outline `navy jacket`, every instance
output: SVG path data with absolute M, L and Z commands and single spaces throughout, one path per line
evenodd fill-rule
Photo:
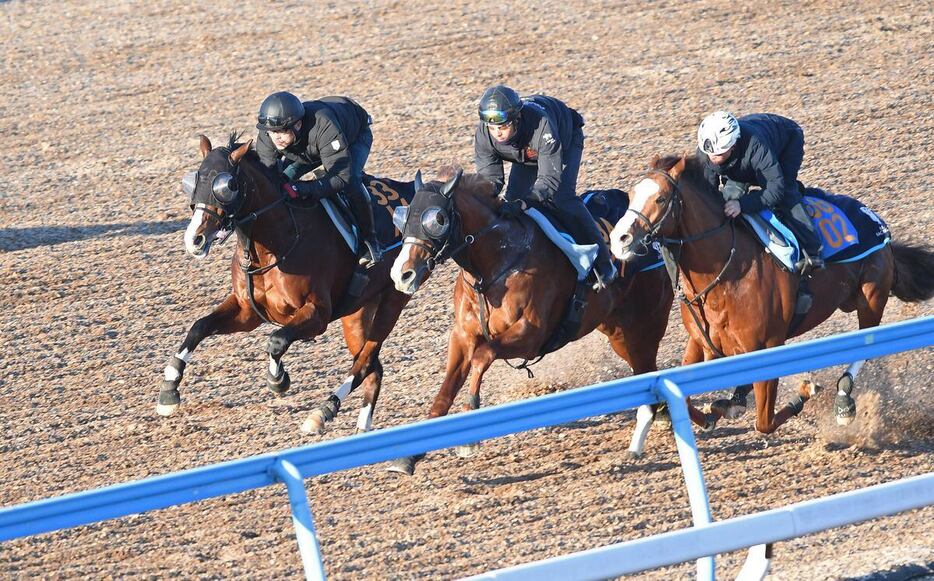
M 774 114 L 754 114 L 739 118 L 740 136 L 728 161 L 720 166 L 713 164 L 705 153 L 698 149 L 698 157 L 703 160 L 705 177 L 711 186 L 715 189 L 719 188 L 721 176 L 736 181 L 756 185 L 761 188 L 761 192 L 753 190 L 738 199 L 743 213 L 754 213 L 766 207 L 776 207 L 785 198 L 786 186 L 784 173 L 780 164 L 780 156 L 787 145 L 794 140 L 799 140 L 803 147 L 802 131 L 799 125 L 790 119 Z
M 554 196 L 560 184 L 564 155 L 570 148 L 574 132 L 585 124 L 580 114 L 555 98 L 539 95 L 524 97 L 516 134 L 509 142 L 500 143 L 493 139 L 485 122 L 479 123 L 475 136 L 475 161 L 477 172 L 491 180 L 495 184 L 497 194 L 505 184 L 503 160 L 528 166 L 537 166 L 537 178 L 532 188 L 531 196 L 535 201 L 543 202 Z
M 326 97 L 319 100 L 304 102 L 305 114 L 295 142 L 283 151 L 277 150 L 266 130 L 259 131 L 255 150 L 264 166 L 275 169 L 279 157 L 301 165 L 304 174 L 321 165 L 327 173 L 319 180 L 323 187 L 322 195 L 328 195 L 344 190 L 350 181 L 351 175 L 350 155 L 348 149 L 369 126 L 369 114 L 358 104 L 348 97 Z M 296 180 L 301 174 L 293 176 Z

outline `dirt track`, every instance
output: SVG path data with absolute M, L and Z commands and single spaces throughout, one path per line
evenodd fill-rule
M 486 85 L 505 80 L 524 93 L 544 91 L 563 98 L 586 116 L 588 140 L 580 183 L 585 187 L 631 187 L 651 154 L 687 151 L 698 119 L 714 108 L 785 113 L 804 125 L 808 142 L 802 181 L 863 199 L 886 219 L 897 240 L 921 240 L 933 233 L 934 13 L 926 2 L 864 3 L 751 3 L 743 9 L 707 1 L 679 7 L 635 2 L 473 4 L 457 0 L 442 7 L 402 1 L 357 4 L 282 2 L 0 2 L 0 134 L 5 137 L 0 157 L 0 434 L 0 507 L 308 443 L 297 426 L 339 384 L 350 364 L 336 325 L 316 344 L 295 344 L 285 360 L 295 388 L 280 400 L 264 390 L 264 332 L 209 340 L 197 351 L 182 388 L 183 408 L 169 420 L 154 415 L 162 368 L 190 326 L 228 293 L 230 244 L 197 264 L 183 252 L 182 233 L 190 213 L 177 189 L 183 172 L 196 168 L 198 132 L 220 142 L 229 130 L 251 130 L 258 102 L 272 90 L 290 89 L 305 97 L 348 93 L 364 104 L 376 120 L 369 172 L 404 179 L 451 161 L 470 166 L 475 101 Z M 632 464 L 623 459 L 634 415 L 629 413 L 488 441 L 470 462 L 436 452 L 407 480 L 373 466 L 314 479 L 307 484 L 330 578 L 449 578 L 689 526 L 690 514 L 673 440 L 655 429 L 646 459 Z M 934 406 L 929 401 L 934 362 L 931 349 L 869 363 L 857 382 L 859 420 L 845 431 L 829 424 L 831 396 L 822 396 L 775 436 L 756 434 L 750 416 L 698 437 L 715 518 L 722 519 L 934 470 Z M 279 487 L 0 544 L 0 578 L 141 576 L 293 578 L 302 574 L 284 490 Z M 909 563 L 934 564 L 934 507 L 777 545 L 774 579 L 837 579 L 884 571 Z M 441 378 L 455 271 L 442 269 L 409 307 L 384 349 L 385 385 L 375 421 L 381 428 L 423 418 Z M 630 373 L 595 334 L 543 362 L 534 380 L 496 363 L 484 383 L 483 405 L 497 404 Z M 667 368 L 679 362 L 685 335 L 673 317 L 658 363 Z M 934 314 L 934 304 L 906 305 L 892 298 L 884 323 Z M 325 438 L 352 434 L 359 396 L 352 396 Z M 838 314 L 805 339 L 856 329 L 855 317 Z M 693 563 L 644 575 L 661 579 L 688 577 Z M 722 555 L 718 571 L 729 579 L 745 556 Z M 840 369 L 815 374 L 831 386 Z

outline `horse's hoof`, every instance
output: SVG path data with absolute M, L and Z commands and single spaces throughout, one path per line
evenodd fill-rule
M 177 389 L 172 388 L 160 391 L 158 403 L 156 407 L 157 414 L 164 417 L 170 416 L 176 412 L 180 403 L 180 395 Z
M 856 418 L 856 405 L 855 401 L 850 395 L 838 394 L 835 399 L 834 410 L 837 424 L 841 426 L 849 425 Z
M 705 433 L 709 433 L 713 432 L 716 426 L 718 419 L 718 415 L 711 413 L 707 413 L 709 414 L 705 414 L 705 423 L 701 430 Z
M 818 384 L 809 380 L 806 380 L 801 383 L 800 390 L 801 395 L 809 398 L 815 396 L 822 391 L 823 387 Z
M 306 434 L 311 434 L 320 435 L 324 433 L 325 427 L 325 419 L 323 413 L 319 410 L 315 410 L 309 414 L 309 415 L 303 423 L 301 427 L 301 431 Z
M 386 469 L 389 472 L 404 474 L 411 477 L 414 473 L 415 465 L 417 461 L 417 457 L 404 457 L 391 461 L 388 465 Z
M 461 458 L 469 458 L 477 454 L 479 450 L 479 444 L 475 443 L 461 446 L 456 446 L 454 449 L 456 455 Z
M 747 409 L 745 402 L 740 403 L 731 399 L 718 399 L 711 403 L 710 410 L 721 417 L 732 420 L 740 418 L 746 413 Z
M 667 406 L 660 406 L 655 413 L 654 420 L 653 419 L 654 424 L 658 424 L 661 428 L 670 429 L 671 425 L 671 418 Z
M 267 386 L 271 392 L 277 395 L 281 395 L 288 391 L 291 384 L 288 372 L 283 370 L 282 375 L 277 378 L 267 372 Z
M 630 460 L 637 460 L 641 458 L 643 454 L 642 452 L 634 450 L 628 450 L 626 453 L 627 458 Z

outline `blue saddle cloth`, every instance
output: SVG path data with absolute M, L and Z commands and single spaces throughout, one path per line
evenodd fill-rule
M 831 194 L 818 188 L 805 188 L 804 193 L 804 206 L 823 241 L 821 256 L 827 262 L 841 263 L 857 261 L 889 244 L 891 240 L 889 229 L 883 220 L 873 211 L 855 199 L 845 196 Z M 770 210 L 762 210 L 758 216 L 761 221 L 746 215 L 744 217 L 770 253 L 787 269 L 792 271 L 801 254 L 797 239 L 789 229 L 779 221 Z

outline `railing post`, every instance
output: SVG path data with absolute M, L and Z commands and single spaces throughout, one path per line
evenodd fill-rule
M 290 502 L 293 524 L 296 530 L 296 534 L 306 579 L 317 581 L 325 581 L 325 574 L 319 544 L 317 539 L 303 478 L 295 465 L 288 461 L 279 459 L 273 467 L 273 473 L 286 485 Z
M 663 377 L 654 389 L 668 404 L 677 448 L 687 488 L 694 526 L 698 527 L 710 524 L 712 520 L 709 503 L 693 431 L 685 398 L 679 386 L 669 379 Z M 712 581 L 715 577 L 715 567 L 714 556 L 697 559 L 697 576 L 700 581 Z

